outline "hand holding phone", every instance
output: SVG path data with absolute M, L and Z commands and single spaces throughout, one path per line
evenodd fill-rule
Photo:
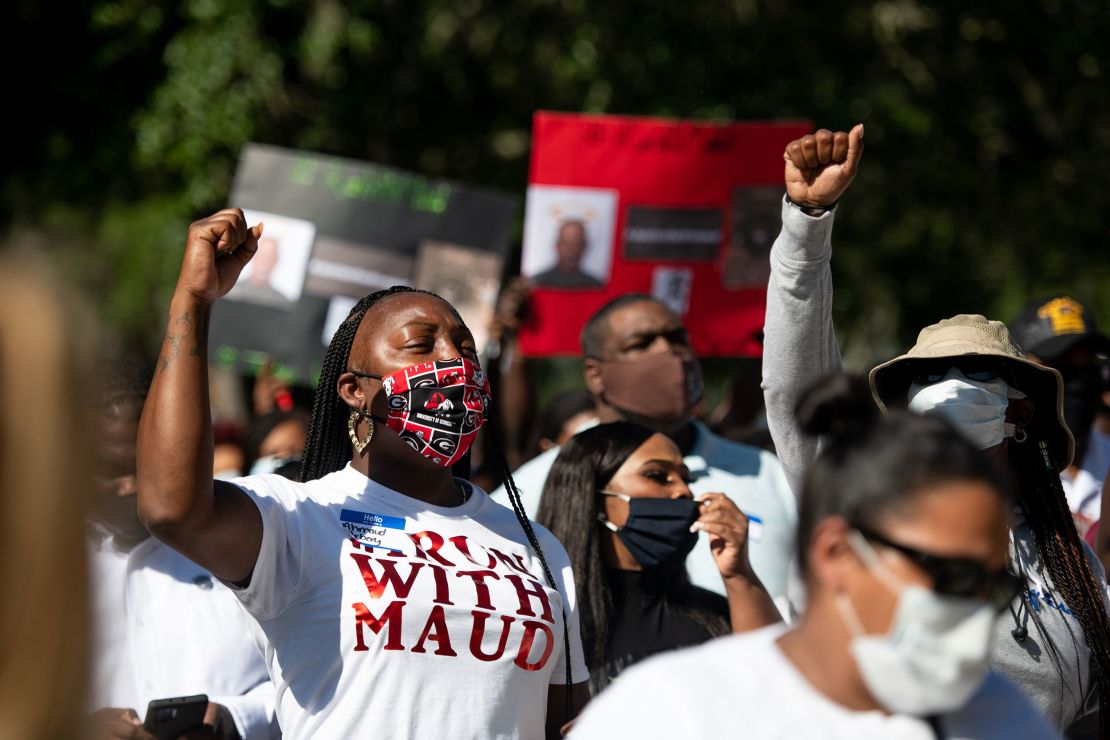
M 177 740 L 181 735 L 204 729 L 204 719 L 209 704 L 207 695 L 198 695 L 154 700 L 149 703 L 143 728 L 158 740 Z

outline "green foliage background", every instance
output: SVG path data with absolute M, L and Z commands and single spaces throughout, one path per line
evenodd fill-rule
M 10 65 L 9 162 L 0 181 L 0 223 L 9 242 L 46 252 L 100 300 L 104 318 L 127 344 L 149 346 L 157 338 L 186 223 L 224 204 L 240 145 L 258 141 L 362 158 L 520 192 L 526 183 L 531 113 L 538 108 L 720 119 L 807 118 L 832 129 L 865 121 L 867 150 L 861 174 L 841 206 L 835 239 L 836 315 L 850 361 L 859 366 L 905 347 L 920 326 L 956 312 L 982 312 L 1008 320 L 1028 297 L 1053 289 L 1072 290 L 1110 324 L 1110 192 L 1109 5 L 1097 0 L 1044 0 L 1023 3 L 882 1 L 846 3 L 740 0 L 617 3 L 586 0 L 383 0 L 372 2 L 272 0 L 77 0 L 62 6 L 15 0 L 6 5 L 10 26 L 22 40 Z

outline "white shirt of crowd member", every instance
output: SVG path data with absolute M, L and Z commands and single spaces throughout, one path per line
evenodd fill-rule
M 274 687 L 251 637 L 246 616 L 232 593 L 208 572 L 152 537 L 136 516 L 136 441 L 139 415 L 150 372 L 139 363 L 117 362 L 104 365 L 98 421 L 97 494 L 93 500 L 88 547 L 90 568 L 94 653 L 92 690 L 89 699 L 94 732 L 123 728 L 135 737 L 150 737 L 134 725 L 142 721 L 151 700 L 206 694 L 210 701 L 207 723 L 230 723 L 243 740 L 261 740 L 279 735 L 274 706 Z
M 796 501 L 776 457 L 771 453 L 719 437 L 691 416 L 694 406 L 701 399 L 702 383 L 700 368 L 681 320 L 668 308 L 650 296 L 634 294 L 618 298 L 595 313 L 583 331 L 585 385 L 595 397 L 600 421 L 631 420 L 666 434 L 678 443 L 691 474 L 690 488 L 696 496 L 717 491 L 730 497 L 749 519 L 749 557 L 754 570 L 786 619 L 790 617 L 789 599 L 796 596 L 796 584 L 788 584 L 797 518 Z M 513 472 L 527 515 L 534 518 L 547 476 L 559 450 L 553 447 Z M 704 538 L 688 557 L 687 564 L 692 584 L 721 594 L 725 593 L 718 569 Z M 504 488 L 498 488 L 493 495 L 504 501 Z
M 151 700 L 207 693 L 210 702 L 226 707 L 242 740 L 257 740 L 280 736 L 274 711 L 274 688 L 250 631 L 247 618 L 234 595 L 208 572 L 151 537 L 129 551 L 118 550 L 110 537 L 95 541 L 90 551 L 96 655 L 91 706 L 133 709 L 141 720 Z

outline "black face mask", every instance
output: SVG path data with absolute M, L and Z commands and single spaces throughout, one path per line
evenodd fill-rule
M 1086 448 L 1094 421 L 1101 405 L 1101 388 L 1096 384 L 1084 379 L 1074 379 L 1065 383 L 1063 409 L 1064 419 L 1075 440 L 1076 446 L 1076 456 L 1074 462 L 1077 466 L 1082 464 L 1082 456 Z
M 629 516 L 623 527 L 618 528 L 606 519 L 602 514 L 598 514 L 599 521 L 616 534 L 638 563 L 646 570 L 669 570 L 683 565 L 687 556 L 697 542 L 698 534 L 690 531 L 690 527 L 700 516 L 699 503 L 691 498 L 669 499 L 632 497 L 607 491 L 600 491 L 606 495 L 618 496 L 629 503 Z

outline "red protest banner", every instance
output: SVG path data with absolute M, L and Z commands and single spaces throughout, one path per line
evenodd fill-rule
M 779 230 L 783 171 L 782 152 L 789 141 L 812 131 L 807 122 L 728 123 L 722 124 L 643 118 L 540 112 L 535 113 L 521 272 L 534 283 L 530 315 L 519 335 L 521 350 L 531 356 L 578 355 L 578 335 L 587 318 L 608 300 L 628 292 L 651 293 L 672 307 L 683 319 L 691 333 L 695 351 L 702 356 L 758 356 L 764 315 L 769 248 Z

